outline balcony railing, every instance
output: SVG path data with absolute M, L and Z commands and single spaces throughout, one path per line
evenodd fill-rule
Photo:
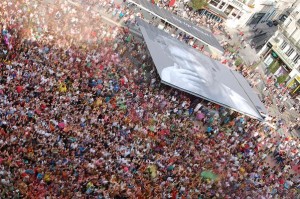
M 289 68 L 293 69 L 295 66 L 295 65 L 291 59 L 277 46 L 279 45 L 273 45 L 273 49 L 279 56 L 284 62 L 285 63 L 286 63 Z
M 233 2 L 231 3 L 242 9 L 244 4 L 242 2 L 235 0 L 230 1 Z
M 292 12 L 291 16 L 296 19 L 298 18 L 299 12 L 297 11 L 293 12 Z
M 286 30 L 286 26 L 284 24 L 280 24 L 278 27 L 280 28 L 278 28 L 282 34 L 284 34 L 285 37 L 289 38 L 290 35 L 289 34 Z
M 228 2 L 233 6 L 238 9 L 240 10 L 244 10 L 248 11 L 249 9 L 249 7 L 242 2 L 238 0 L 229 0 Z
M 292 37 L 289 38 L 289 39 L 292 44 L 296 45 L 297 44 L 297 40 Z
M 280 26 L 279 24 L 279 28 L 280 32 L 285 39 L 287 41 L 288 41 L 300 51 L 300 40 L 298 41 L 290 36 L 292 35 L 286 31 L 286 27 L 281 24 Z

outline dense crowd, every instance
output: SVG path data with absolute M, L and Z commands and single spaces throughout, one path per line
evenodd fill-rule
M 299 192 L 299 172 L 293 168 L 299 164 L 299 140 L 288 140 L 282 136 L 282 142 L 274 142 L 275 131 L 256 121 L 205 101 L 197 99 L 182 92 L 161 84 L 143 40 L 134 37 L 126 28 L 108 25 L 101 20 L 101 16 L 86 4 L 76 5 L 64 0 L 58 0 L 47 5 L 47 1 L 17 0 L 5 0 L 0 2 L 1 27 L 0 100 L 0 198 L 197 198 L 268 198 L 278 196 L 282 198 L 295 198 Z M 203 176 L 204 172 L 214 174 L 209 176 Z M 124 11 L 124 17 L 130 17 Z

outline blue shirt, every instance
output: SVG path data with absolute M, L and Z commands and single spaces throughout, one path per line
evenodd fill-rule
M 213 130 L 212 127 L 209 126 L 207 129 L 208 134 L 209 133 Z

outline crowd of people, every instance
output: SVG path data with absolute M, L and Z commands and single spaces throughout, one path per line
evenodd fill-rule
M 1 31 L 0 96 L 0 198 L 159 198 L 267 198 L 279 196 L 281 198 L 296 198 L 299 193 L 299 171 L 294 170 L 294 165 L 299 164 L 299 140 L 295 140 L 291 143 L 285 138 L 280 144 L 274 141 L 275 132 L 259 122 L 214 104 L 193 97 L 180 91 L 161 84 L 144 42 L 133 35 L 125 28 L 110 25 L 102 21 L 101 16 L 83 1 L 79 6 L 64 0 L 48 1 L 18 0 L 5 0 L 0 2 Z M 202 172 L 212 172 L 214 177 L 204 176 Z M 124 17 L 131 17 L 124 12 Z M 274 164 L 272 158 L 279 162 Z

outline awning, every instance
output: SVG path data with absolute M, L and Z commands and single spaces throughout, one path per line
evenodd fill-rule
M 205 29 L 200 27 L 195 24 L 176 15 L 168 11 L 169 10 L 162 9 L 147 0 L 130 0 L 128 1 L 136 5 L 142 9 L 149 12 L 167 22 L 175 27 L 197 39 L 206 44 L 212 47 L 218 51 L 223 54 L 224 53 L 224 49 L 223 48 L 218 41 L 211 32 Z
M 264 112 L 265 108 L 247 82 L 243 77 L 220 63 L 198 52 L 198 51 L 184 43 L 179 41 L 163 31 L 153 26 L 138 18 L 136 18 L 157 70 L 162 82 L 173 87 L 207 100 L 249 116 L 256 119 L 263 120 L 261 112 Z

